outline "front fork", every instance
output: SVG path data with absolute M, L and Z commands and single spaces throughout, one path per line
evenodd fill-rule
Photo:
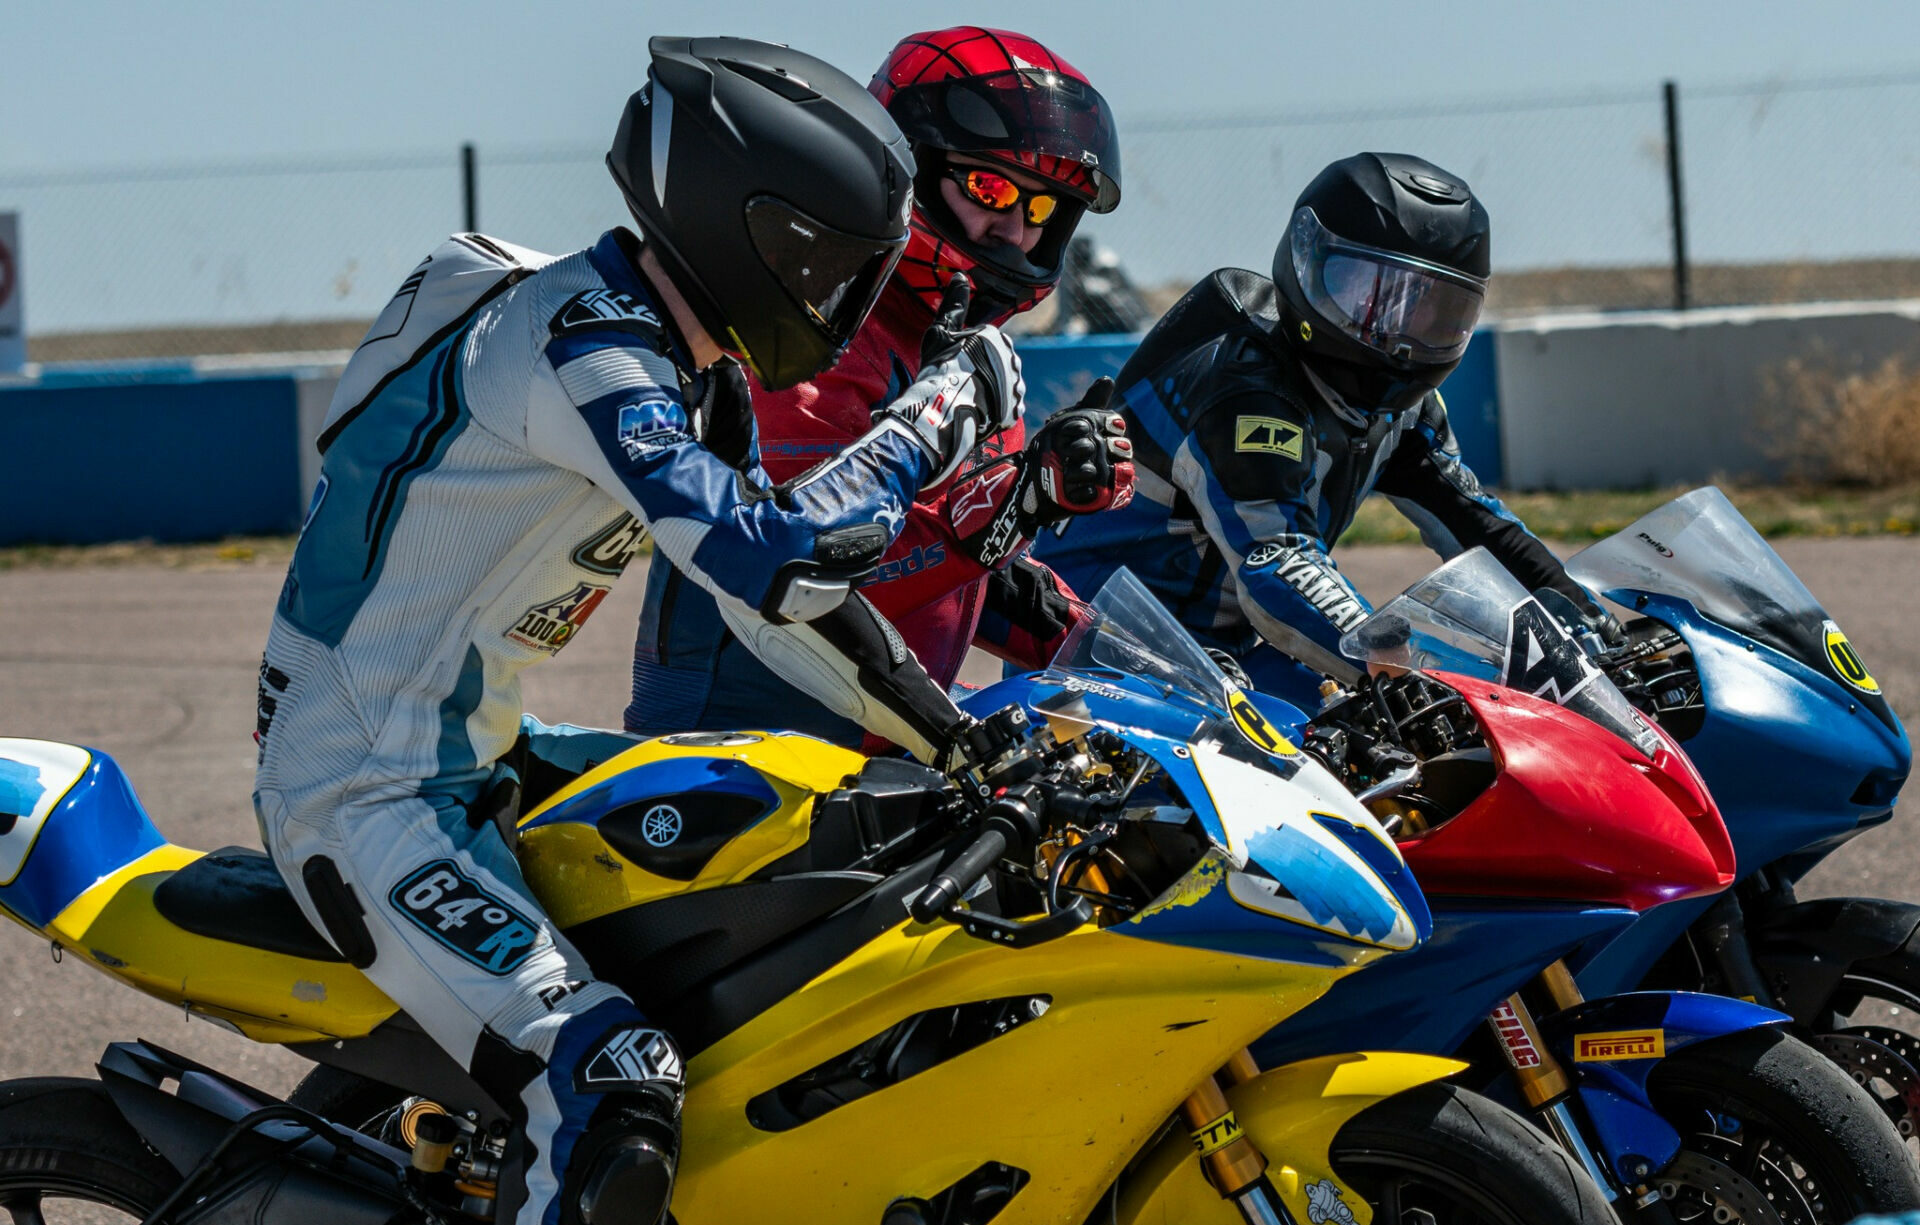
M 1178 1112 L 1187 1124 L 1206 1179 L 1222 1197 L 1232 1202 L 1249 1225 L 1296 1225 L 1295 1220 L 1272 1190 L 1264 1175 L 1268 1164 L 1264 1155 L 1242 1129 L 1224 1095 L 1224 1090 L 1253 1079 L 1260 1070 L 1251 1052 L 1243 1047 L 1211 1078 L 1201 1083 L 1181 1105 Z
M 1586 1138 L 1586 1131 L 1570 1103 L 1574 1084 L 1565 1067 L 1543 1039 L 1530 1009 L 1517 991 L 1495 1007 L 1487 1020 L 1527 1103 L 1556 1142 L 1577 1159 L 1596 1184 L 1616 1203 L 1624 1199 L 1643 1213 L 1660 1202 L 1660 1192 L 1647 1181 L 1627 1185 L 1593 1151 Z M 1538 980 L 1558 1011 L 1583 1003 L 1584 997 L 1564 963 L 1556 960 L 1542 971 Z

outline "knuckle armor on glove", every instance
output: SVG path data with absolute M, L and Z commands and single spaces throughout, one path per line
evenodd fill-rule
M 1072 408 L 1051 417 L 1028 446 L 1031 465 L 1036 472 L 1039 497 L 1049 506 L 1035 506 L 1034 511 L 1053 523 L 1073 515 L 1123 507 L 1131 501 L 1134 488 L 1133 450 L 1122 416 L 1103 408 Z

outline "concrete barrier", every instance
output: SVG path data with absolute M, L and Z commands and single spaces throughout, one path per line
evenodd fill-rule
M 1920 356 L 1920 301 L 1899 301 L 1557 316 L 1507 322 L 1498 328 L 1497 413 L 1505 462 L 1503 483 L 1516 488 L 1637 488 L 1720 479 L 1769 479 L 1780 475 L 1785 459 L 1770 444 L 1762 417 L 1766 372 L 1789 359 L 1804 358 L 1849 370 L 1876 366 L 1893 354 Z
M 1920 354 L 1920 301 L 1551 317 L 1507 322 L 1478 334 L 1443 390 L 1464 456 L 1484 482 L 1512 489 L 1632 487 L 1778 474 L 1782 458 L 1770 450 L 1756 420 L 1766 370 L 1793 356 L 1828 360 L 1842 367 L 1872 367 L 1892 354 Z M 315 440 L 345 353 L 40 370 L 32 378 L 0 380 L 0 544 L 92 542 L 119 539 L 187 540 L 294 530 L 320 469 Z M 1075 401 L 1095 377 L 1118 372 L 1138 337 L 1020 338 L 1032 419 Z

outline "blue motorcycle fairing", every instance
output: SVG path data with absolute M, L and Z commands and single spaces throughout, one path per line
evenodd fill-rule
M 120 767 L 106 753 L 87 747 L 92 762 L 50 812 L 12 883 L 0 887 L 0 907 L 34 929 L 43 928 L 94 883 L 166 843 L 140 804 Z
M 1017 703 L 1039 720 L 1063 693 L 1084 701 L 1089 717 L 1120 730 L 1130 744 L 1151 756 L 1218 846 L 1234 844 L 1188 745 L 1219 730 L 1238 738 L 1219 713 L 1141 677 L 1118 671 L 1073 670 L 1072 674 L 1050 670 L 1007 678 L 965 697 L 960 705 L 979 716 Z M 1123 934 L 1247 956 L 1320 965 L 1351 964 L 1381 951 L 1376 943 L 1250 910 L 1233 897 L 1224 869 L 1217 879 L 1175 902 L 1145 912 L 1110 930 Z M 1322 924 L 1337 916 L 1346 930 L 1366 935 L 1381 925 L 1384 899 L 1373 898 L 1374 883 L 1343 879 L 1348 872 L 1299 845 L 1311 841 L 1299 831 L 1282 829 L 1286 837 L 1269 839 L 1249 849 L 1262 870 L 1294 881 L 1289 894 Z M 1416 943 L 1431 934 L 1431 920 L 1426 901 L 1396 852 L 1373 835 L 1332 814 L 1315 814 L 1323 827 L 1353 851 L 1391 893 L 1413 927 Z M 1300 769 L 1297 758 L 1273 757 L 1253 749 L 1249 741 L 1245 754 L 1259 758 L 1283 778 Z
M 1365 974 L 1336 983 L 1322 999 L 1292 1017 L 1257 1042 L 1252 1049 L 1265 1067 L 1351 1050 L 1356 1032 L 1373 1047 L 1453 1056 L 1497 1004 L 1540 973 L 1542 968 L 1586 942 L 1607 940 L 1634 921 L 1634 912 L 1624 908 L 1488 899 L 1432 897 L 1433 935 L 1418 947 L 1369 967 Z
M 1911 746 L 1903 730 L 1892 729 L 1847 695 L 1839 683 L 1794 658 L 1701 616 L 1687 600 L 1616 588 L 1606 596 L 1672 627 L 1690 647 L 1701 681 L 1706 713 L 1700 729 L 1681 744 L 1719 806 L 1734 847 L 1739 878 L 1786 860 L 1802 875 L 1836 845 L 1889 817 L 1892 801 L 1911 766 Z M 1604 949 L 1588 949 L 1586 962 L 1576 966 L 1580 985 L 1590 995 L 1609 994 L 1636 986 L 1714 899 L 1698 898 L 1658 906 Z
M 1693 992 L 1630 992 L 1586 1001 L 1574 1007 L 1537 1018 L 1543 1039 L 1573 1074 L 1602 1153 L 1627 1186 L 1645 1179 L 1639 1165 L 1658 1170 L 1678 1152 L 1681 1142 L 1677 1130 L 1653 1107 L 1646 1087 L 1656 1065 L 1674 1053 L 1704 1040 L 1789 1022 L 1787 1015 L 1744 1001 Z M 1581 1051 L 1580 1039 L 1636 1033 L 1659 1032 L 1661 1053 L 1643 1057 L 1597 1056 Z

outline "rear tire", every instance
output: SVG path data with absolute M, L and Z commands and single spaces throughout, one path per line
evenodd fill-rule
M 1334 1170 L 1373 1205 L 1377 1225 L 1574 1225 L 1605 1225 L 1614 1219 L 1605 1196 L 1571 1157 L 1505 1107 L 1452 1085 L 1435 1083 L 1405 1091 L 1366 1109 L 1343 1126 L 1329 1149 Z
M 1770 1028 L 1739 1032 L 1688 1046 L 1666 1057 L 1653 1072 L 1648 1090 L 1655 1107 L 1681 1132 L 1683 1147 L 1724 1164 L 1757 1186 L 1785 1225 L 1841 1225 L 1862 1214 L 1903 1212 L 1920 1208 L 1920 1172 L 1897 1129 L 1868 1093 L 1818 1051 L 1782 1030 Z
M 48 1201 L 82 1201 L 114 1209 L 138 1221 L 151 1214 L 180 1182 L 180 1175 L 139 1137 L 113 1104 L 104 1086 L 95 1080 L 38 1078 L 0 1083 L 0 1211 L 17 1223 L 47 1221 Z M 84 1214 L 57 1208 L 51 1220 L 71 1219 Z M 98 1218 L 98 1211 L 86 1211 L 88 1219 Z

